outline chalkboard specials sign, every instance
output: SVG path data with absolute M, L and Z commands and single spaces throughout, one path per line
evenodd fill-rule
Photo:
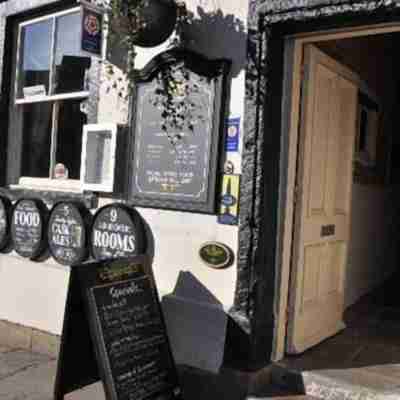
M 130 197 L 136 204 L 150 207 L 197 211 L 209 213 L 215 213 L 215 194 L 218 154 L 223 137 L 224 125 L 224 92 L 225 80 L 230 64 L 227 60 L 209 60 L 195 53 L 175 49 L 160 54 L 147 65 L 138 75 L 136 82 L 136 110 L 133 124 L 135 141 L 131 168 Z M 172 108 L 176 111 L 166 111 L 163 75 L 167 69 L 173 77 L 174 88 L 169 101 L 174 103 Z
M 50 252 L 56 261 L 64 265 L 74 265 L 82 262 L 86 260 L 88 256 L 88 231 L 91 221 L 91 215 L 84 205 L 79 203 L 67 202 L 60 202 L 54 206 L 49 217 L 48 230 L 48 240 Z
M 144 253 L 146 244 L 146 235 L 141 217 L 134 208 L 121 204 L 110 204 L 99 209 L 94 218 L 91 234 L 91 247 L 93 257 L 97 260 L 116 258 L 128 257 Z
M 103 383 L 107 400 L 164 400 L 181 399 L 181 392 L 158 297 L 149 262 L 147 256 L 137 256 L 133 258 L 110 260 L 73 267 L 71 271 L 55 388 L 55 400 L 61 400 L 68 393 L 101 379 Z
M 10 200 L 6 197 L 0 196 L 0 251 L 3 251 L 9 248 L 11 237 L 10 232 L 12 212 L 12 204 Z
M 48 210 L 45 204 L 41 200 L 35 199 L 21 199 L 15 204 L 12 217 L 11 228 L 11 235 L 15 251 L 23 257 L 34 260 L 40 257 L 47 248 L 47 232 Z

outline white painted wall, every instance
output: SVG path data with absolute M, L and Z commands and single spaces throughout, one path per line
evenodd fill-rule
M 207 241 L 216 240 L 225 243 L 236 253 L 238 245 L 238 227 L 218 225 L 216 216 L 147 209 L 138 209 L 152 229 L 155 241 L 154 272 L 160 292 L 164 294 L 173 291 L 179 271 L 190 271 L 227 309 L 232 305 L 236 281 L 236 263 L 227 270 L 218 271 L 207 268 L 199 261 L 198 250 L 201 244 Z M 243 117 L 245 89 L 246 37 L 247 0 L 186 0 L 188 12 L 193 13 L 193 22 L 187 33 L 189 48 L 209 58 L 227 58 L 233 61 L 229 113 L 231 117 Z M 99 122 L 107 122 L 114 121 L 124 123 L 127 118 L 127 105 L 112 92 L 107 93 L 108 81 L 104 78 L 99 109 Z M 141 69 L 155 56 L 168 48 L 170 42 L 168 41 L 156 48 L 137 48 L 136 68 Z M 241 152 L 228 154 L 228 159 L 234 163 L 236 174 L 241 172 Z M 113 103 L 118 107 L 109 107 Z
M 0 256 L 0 319 L 4 320 L 56 334 L 60 334 L 62 327 L 69 274 L 69 269 L 58 265 L 52 260 L 42 263 L 36 263 L 28 261 L 14 254 Z
M 398 267 L 400 232 L 400 208 L 398 188 L 394 186 L 370 185 L 354 184 L 353 189 L 351 237 L 350 243 L 348 265 L 346 273 L 345 298 L 346 307 L 350 305 L 373 288 L 378 286 Z
M 154 271 L 160 294 L 172 292 L 180 271 L 190 271 L 227 309 L 232 305 L 236 281 L 236 263 L 228 269 L 219 271 L 209 269 L 200 262 L 197 254 L 200 245 L 206 241 L 217 240 L 227 244 L 236 253 L 238 245 L 238 227 L 218 225 L 216 216 L 147 209 L 138 209 L 153 232 L 155 245 L 154 258 Z M 69 269 L 58 265 L 51 259 L 44 263 L 34 263 L 12 254 L 0 256 L 0 318 L 16 323 L 57 334 L 61 332 L 69 273 Z M 187 0 L 188 7 L 195 15 L 194 24 L 189 32 L 193 49 L 210 58 L 228 58 L 233 60 L 230 105 L 230 116 L 243 118 L 244 98 L 244 70 L 246 63 L 246 43 L 245 26 L 247 14 L 247 0 Z M 114 122 L 127 123 L 128 105 L 111 91 L 107 93 L 108 80 L 102 79 L 99 109 L 99 122 Z M 155 49 L 138 49 L 137 68 L 145 65 L 154 55 L 165 49 L 166 44 Z M 235 172 L 240 173 L 240 153 L 228 156 L 235 164 Z

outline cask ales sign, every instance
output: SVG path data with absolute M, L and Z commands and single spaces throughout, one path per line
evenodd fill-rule
M 181 391 L 166 332 L 162 313 L 149 262 L 146 256 L 104 261 L 72 268 L 64 324 L 55 390 L 55 399 L 60 400 L 68 393 L 101 378 L 108 400 L 166 400 L 181 399 Z M 85 359 L 85 366 L 80 365 L 81 359 Z M 84 306 L 79 310 L 78 305 Z
M 95 215 L 91 233 L 91 245 L 93 257 L 97 260 L 116 258 L 128 257 L 144 253 L 146 243 L 144 226 L 140 216 L 133 208 L 122 204 L 111 204 L 100 209 Z
M 11 227 L 11 234 L 14 247 L 16 252 L 23 257 L 34 259 L 38 258 L 47 249 L 47 238 L 46 231 L 47 227 L 48 211 L 46 206 L 41 200 L 33 199 L 20 199 L 15 205 L 12 218 Z
M 88 253 L 88 229 L 90 225 L 91 215 L 87 209 L 82 204 L 70 202 L 62 202 L 55 205 L 51 212 L 48 227 L 48 239 L 50 252 L 56 261 L 64 265 L 73 265 L 82 262 L 87 259 Z

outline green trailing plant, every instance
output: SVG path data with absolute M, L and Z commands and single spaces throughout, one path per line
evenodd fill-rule
M 204 119 L 200 111 L 204 108 L 201 103 L 201 97 L 196 95 L 200 93 L 200 84 L 206 79 L 201 77 L 195 79 L 191 79 L 190 74 L 183 64 L 179 64 L 170 66 L 161 70 L 157 77 L 157 87 L 153 96 L 149 101 L 160 110 L 162 119 L 161 128 L 164 132 L 171 134 L 170 140 L 175 143 L 182 139 L 182 132 L 194 132 L 195 125 Z
M 182 132 L 193 132 L 196 125 L 203 117 L 199 112 L 201 106 L 195 96 L 199 91 L 199 83 L 204 78 L 200 77 L 198 82 L 190 79 L 189 72 L 183 63 L 163 68 L 157 76 L 157 85 L 154 95 L 150 99 L 151 104 L 159 109 L 161 114 L 161 130 L 165 132 L 170 142 L 176 149 L 184 139 Z M 126 67 L 127 91 L 123 86 L 123 81 L 120 77 L 112 82 L 111 88 L 118 91 L 118 96 L 126 98 L 133 93 L 136 75 L 135 64 L 136 51 L 135 49 L 137 40 L 143 33 L 147 26 L 148 22 L 144 16 L 146 7 L 154 0 L 111 0 L 109 6 L 109 35 L 111 42 L 126 49 L 128 54 Z M 177 11 L 177 22 L 175 28 L 175 33 L 170 43 L 170 47 L 185 47 L 184 35 L 185 27 L 191 22 L 184 2 L 176 1 Z M 114 74 L 112 65 L 108 64 L 106 68 L 108 76 L 112 78 Z

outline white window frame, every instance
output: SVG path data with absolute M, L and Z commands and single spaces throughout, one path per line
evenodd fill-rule
M 19 24 L 16 54 L 16 72 L 14 86 L 15 95 L 14 100 L 15 104 L 21 107 L 27 104 L 43 102 L 53 102 L 53 118 L 51 134 L 49 176 L 48 178 L 30 177 L 21 176 L 18 181 L 18 185 L 11 185 L 11 187 L 21 187 L 34 189 L 57 190 L 65 190 L 75 192 L 83 192 L 79 179 L 54 179 L 54 167 L 56 163 L 57 137 L 58 126 L 57 121 L 58 113 L 60 102 L 64 100 L 81 99 L 85 99 L 89 97 L 90 91 L 82 91 L 58 94 L 42 95 L 18 98 L 19 80 L 21 73 L 20 69 L 21 45 L 21 39 L 22 29 L 26 26 L 48 20 L 53 20 L 53 28 L 51 42 L 51 46 L 49 82 L 49 93 L 52 93 L 54 80 L 53 79 L 54 60 L 55 54 L 56 24 L 55 19 L 62 16 L 81 12 L 81 5 L 70 9 L 27 20 Z M 79 37 L 81 36 L 81 32 L 79 32 Z
M 115 123 L 102 123 L 100 124 L 90 124 L 84 125 L 83 130 L 82 147 L 81 170 L 80 179 L 82 192 L 84 190 L 104 192 L 114 192 L 114 179 L 115 171 L 116 151 L 117 143 L 118 125 Z M 105 131 L 111 133 L 110 152 L 109 164 L 105 167 L 109 169 L 109 179 L 97 184 L 85 183 L 86 168 L 88 136 L 96 133 Z
M 16 67 L 15 90 L 15 104 L 24 104 L 43 101 L 56 101 L 64 99 L 77 98 L 89 97 L 89 91 L 83 91 L 58 94 L 52 94 L 53 84 L 53 73 L 54 65 L 56 28 L 55 19 L 70 14 L 81 13 L 81 7 L 79 6 L 67 10 L 28 20 L 19 24 L 16 57 Z M 21 49 L 21 39 L 22 29 L 27 26 L 47 20 L 53 20 L 53 28 L 51 42 L 50 68 L 49 75 L 49 95 L 25 97 L 18 97 L 19 81 L 21 73 L 20 69 L 21 67 L 20 63 Z M 79 32 L 79 37 L 81 37 L 81 32 Z

